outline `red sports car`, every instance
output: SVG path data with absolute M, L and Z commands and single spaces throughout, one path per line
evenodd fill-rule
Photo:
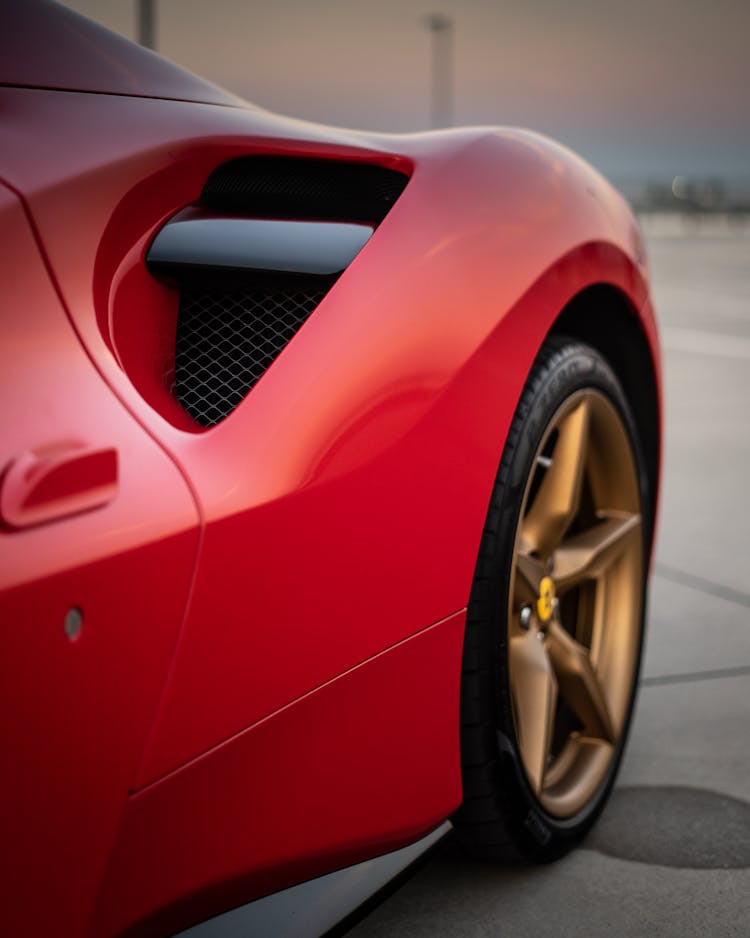
M 2 431 L 0 438 L 1 934 L 10 936 L 168 934 L 211 918 L 271 936 L 302 920 L 307 934 L 321 933 L 345 911 L 451 827 L 466 849 L 490 858 L 553 859 L 581 839 L 604 806 L 622 756 L 637 681 L 659 470 L 659 352 L 641 236 L 627 205 L 605 180 L 571 152 L 532 132 L 482 128 L 400 136 L 353 132 L 284 119 L 246 104 L 51 2 L 0 2 L 0 252 Z

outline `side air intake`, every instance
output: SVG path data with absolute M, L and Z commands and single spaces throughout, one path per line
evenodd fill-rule
M 223 165 L 210 175 L 198 203 L 177 214 L 159 231 L 148 252 L 147 265 L 154 274 L 176 285 L 181 291 L 177 325 L 173 395 L 200 426 L 211 427 L 223 419 L 241 402 L 319 304 L 335 281 L 359 252 L 403 190 L 409 178 L 399 172 L 370 165 L 290 158 L 244 157 Z

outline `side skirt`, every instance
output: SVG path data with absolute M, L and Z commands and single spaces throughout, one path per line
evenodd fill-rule
M 253 935 L 273 935 L 277 938 L 319 938 L 370 899 L 451 831 L 452 825 L 447 821 L 425 837 L 403 848 L 282 890 L 217 916 L 181 932 L 174 938 L 246 938 Z

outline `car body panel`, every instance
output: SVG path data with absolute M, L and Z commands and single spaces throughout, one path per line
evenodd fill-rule
M 172 70 L 158 83 L 125 93 L 118 79 L 90 64 L 37 82 L 92 91 L 0 86 L 0 175 L 21 201 L 4 194 L 3 217 L 27 255 L 6 258 L 46 294 L 37 301 L 50 315 L 39 327 L 80 381 L 50 370 L 43 404 L 22 372 L 27 354 L 17 341 L 18 367 L 7 374 L 19 386 L 12 454 L 47 441 L 47 426 L 119 452 L 130 520 L 118 516 L 124 498 L 47 528 L 1 535 L 0 546 L 37 540 L 45 546 L 18 552 L 8 583 L 8 618 L 23 616 L 37 583 L 56 605 L 44 641 L 60 645 L 61 590 L 75 600 L 66 538 L 81 552 L 81 594 L 112 618 L 111 643 L 91 653 L 88 679 L 106 703 L 97 708 L 80 762 L 64 769 L 39 745 L 39 778 L 86 779 L 107 805 L 83 819 L 81 803 L 60 828 L 71 839 L 77 822 L 99 839 L 80 838 L 75 857 L 51 850 L 44 875 L 84 862 L 86 873 L 64 902 L 63 931 L 78 934 L 107 866 L 90 934 L 109 934 L 147 919 L 168 929 L 418 838 L 449 816 L 461 799 L 458 712 L 462 627 L 488 501 L 512 417 L 534 357 L 562 310 L 587 287 L 605 283 L 618 292 L 646 338 L 658 386 L 658 343 L 640 234 L 626 204 L 604 179 L 569 151 L 534 133 L 503 128 L 395 136 L 320 127 L 217 100 Z M 224 421 L 204 431 L 171 396 L 165 377 L 173 351 L 179 291 L 148 273 L 144 256 L 165 221 L 197 201 L 207 177 L 219 164 L 250 153 L 372 163 L 410 175 L 404 192 L 335 285 L 243 402 Z M 92 739 L 109 724 L 113 690 L 139 697 L 109 775 L 90 768 Z M 20 729 L 8 752 L 22 752 L 25 732 L 41 735 L 49 713 L 43 708 Z M 8 684 L 8 708 L 17 711 L 36 685 Z M 141 52 L 124 53 L 124 70 L 140 71 Z M 19 656 L 69 655 L 30 644 Z M 48 684 L 61 693 L 66 684 L 57 663 Z M 118 654 L 127 693 L 110 676 Z M 122 596 L 133 582 L 137 618 Z M 66 388 L 43 420 L 53 388 Z M 33 811 L 40 780 L 23 807 Z M 11 84 L 34 84 L 20 70 Z M 47 806 L 50 825 L 64 807 Z
M 605 276 L 641 308 L 646 295 L 630 218 L 618 195 L 571 153 L 530 133 L 482 130 L 411 138 L 380 138 L 381 149 L 328 141 L 319 127 L 299 140 L 303 128 L 239 110 L 120 98 L 91 102 L 83 96 L 22 91 L 24 115 L 43 109 L 28 119 L 43 154 L 64 127 L 75 129 L 70 155 L 60 151 L 56 167 L 23 159 L 6 146 L 5 166 L 28 203 L 77 329 L 109 383 L 174 457 L 194 486 L 207 525 L 206 544 L 189 617 L 160 718 L 139 776 L 139 785 L 152 781 L 381 649 L 464 607 L 478 538 L 503 440 L 533 356 L 557 314 L 576 293 Z M 142 255 L 160 223 L 197 197 L 210 168 L 240 152 L 311 153 L 414 167 L 407 189 L 359 255 L 252 393 L 228 419 L 208 432 L 187 432 L 164 421 L 134 389 L 116 357 L 149 308 L 153 319 L 175 299 L 143 268 Z M 232 587 L 241 581 L 252 598 L 252 618 L 275 627 L 252 629 Z M 247 525 L 257 549 L 250 568 L 243 559 L 241 530 Z M 264 664 L 254 681 L 245 680 L 244 657 Z M 228 142 L 207 146 L 195 128 L 205 126 L 204 135 L 226 133 Z M 356 553 L 344 548 L 361 530 L 369 534 Z M 528 301 L 530 283 L 537 293 L 553 293 L 543 304 Z M 388 507 L 397 497 L 401 506 L 396 530 Z M 302 597 L 307 625 L 294 633 Z M 390 585 L 386 592 L 371 577 L 376 568 Z M 81 150 L 97 172 L 80 172 Z M 214 622 L 223 622 L 225 641 L 216 643 Z M 69 217 L 78 219 L 75 243 L 69 236 Z M 289 635 L 294 634 L 295 657 L 289 662 Z
M 365 843 L 370 857 L 402 846 L 435 828 L 461 799 L 460 775 L 452 770 L 459 758 L 457 699 L 465 615 L 459 614 L 427 629 L 340 676 L 129 800 L 100 895 L 93 925 L 94 934 L 117 934 L 135 918 L 170 931 L 232 906 L 361 860 Z
M 0 58 L 0 84 L 63 90 L 85 91 L 102 94 L 168 98 L 238 106 L 247 106 L 241 100 L 142 47 L 131 42 L 60 4 L 34 0 L 0 0 L 0 32 L 2 36 L 2 54 Z

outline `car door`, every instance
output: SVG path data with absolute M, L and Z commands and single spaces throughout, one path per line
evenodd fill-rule
M 2 404 L 0 443 L 0 841 L 4 851 L 0 933 L 10 935 L 83 934 L 150 727 L 184 615 L 199 539 L 198 513 L 186 483 L 174 463 L 122 405 L 101 378 L 80 343 L 58 297 L 19 198 L 0 183 L 0 400 Z

